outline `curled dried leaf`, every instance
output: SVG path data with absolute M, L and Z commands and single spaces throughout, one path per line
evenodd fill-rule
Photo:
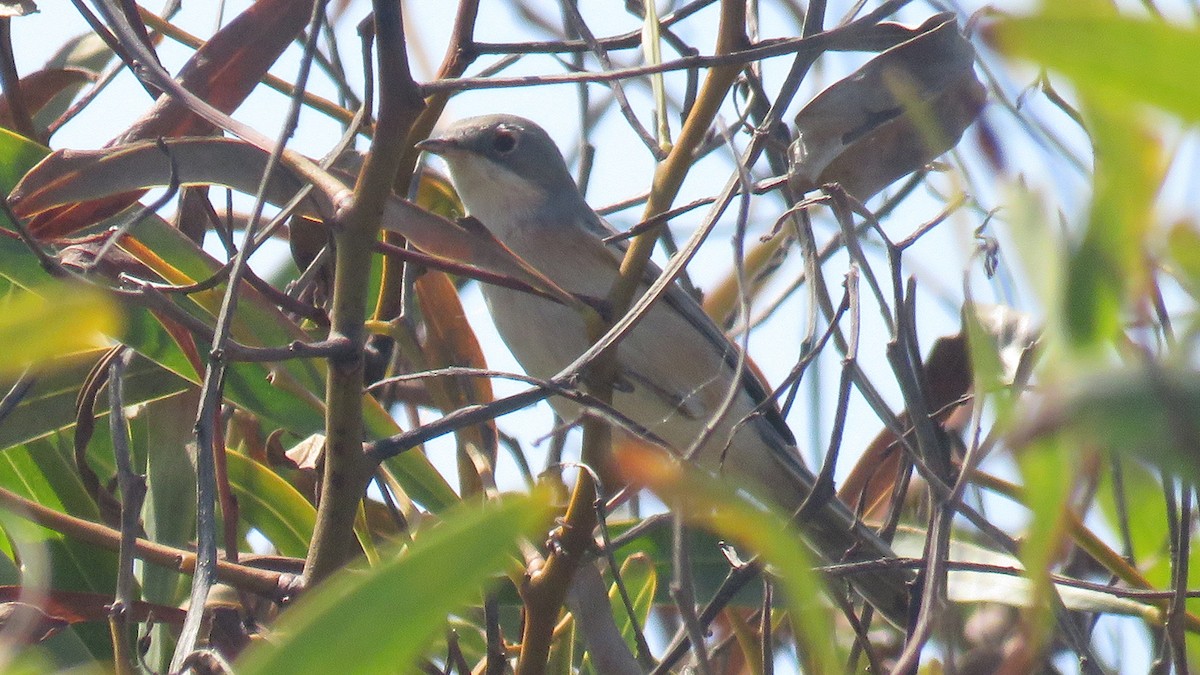
M 41 112 L 47 105 L 66 92 L 73 93 L 86 84 L 96 80 L 96 73 L 78 68 L 48 68 L 28 74 L 20 79 L 20 87 L 25 106 L 29 113 L 35 115 Z M 8 93 L 0 97 L 0 126 L 9 129 L 15 129 Z
M 9 198 L 16 216 L 29 219 L 55 212 L 57 208 L 135 192 L 176 182 L 181 185 L 223 185 L 251 195 L 257 191 L 269 155 L 254 145 L 231 139 L 203 137 L 144 141 L 89 151 L 56 150 L 26 174 Z M 570 305 L 581 302 L 520 260 L 483 227 L 469 218 L 453 223 L 394 195 L 386 201 L 381 220 L 382 228 L 403 235 L 424 252 L 511 278 Z M 339 191 L 314 189 L 298 207 L 301 214 L 327 220 L 336 220 L 340 200 L 349 195 L 349 187 Z M 265 197 L 269 203 L 283 205 L 305 185 L 301 176 L 286 162 L 266 186 Z M 328 183 L 337 185 L 337 174 Z
M 853 74 L 833 84 L 807 104 L 796 116 L 797 138 L 790 148 L 792 183 L 798 190 L 807 191 L 828 183 L 839 183 L 847 192 L 864 201 L 896 180 L 919 169 L 954 146 L 981 110 L 987 92 L 974 73 L 974 49 L 959 30 L 952 14 L 938 14 L 926 21 L 917 36 L 887 49 Z

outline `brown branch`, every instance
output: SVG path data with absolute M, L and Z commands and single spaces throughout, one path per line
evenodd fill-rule
M 656 64 L 603 71 L 501 78 L 491 77 L 476 77 L 438 80 L 421 84 L 420 89 L 425 96 L 467 90 L 537 86 L 552 84 L 600 83 L 680 70 L 700 68 L 741 67 L 752 62 L 783 55 L 800 54 L 813 58 L 825 51 L 880 51 L 894 45 L 905 29 L 894 24 L 879 23 L 880 19 L 907 4 L 910 0 L 890 0 L 874 11 L 849 24 L 818 33 L 809 37 L 770 39 L 752 45 L 745 43 L 734 51 L 709 55 L 691 55 Z
M 437 80 L 459 77 L 475 59 L 479 51 L 475 50 L 474 29 L 478 14 L 479 0 L 461 0 L 454 20 L 453 29 L 442 64 L 437 74 Z M 444 109 L 451 92 L 430 94 L 425 101 L 425 106 L 412 125 L 396 176 L 394 190 L 401 195 L 408 194 L 420 154 L 412 145 L 428 137 Z M 400 260 L 384 259 L 380 289 L 373 315 L 376 320 L 389 320 L 396 315 L 395 309 L 399 304 L 405 267 Z M 389 232 L 384 234 L 384 241 L 401 249 L 404 242 L 401 236 Z
M 363 381 L 366 307 L 371 256 L 378 233 L 385 200 L 390 196 L 411 127 L 424 106 L 408 67 L 402 15 L 397 1 L 377 0 L 373 3 L 380 90 L 378 123 L 374 137 L 348 204 L 344 204 L 337 215 L 335 270 L 330 339 L 346 340 L 355 346 L 352 355 L 330 358 L 326 400 L 326 443 L 324 467 L 316 525 L 305 568 L 305 578 L 314 584 L 333 573 L 360 552 L 352 528 L 358 507 L 376 467 L 376 461 L 363 451 Z
M 383 241 L 378 241 L 374 243 L 375 250 L 390 258 L 384 266 L 394 258 L 396 262 L 411 262 L 430 270 L 435 270 L 514 290 L 530 293 L 551 301 L 561 303 L 561 298 L 545 291 L 541 290 L 513 277 L 449 259 L 427 254 L 415 249 L 405 248 Z M 587 302 L 587 298 L 580 298 L 581 301 Z
M 7 17 L 0 17 L 0 81 L 9 109 L 14 130 L 25 137 L 38 142 L 43 142 L 36 130 L 26 103 L 12 48 L 11 31 L 11 19 Z
M 541 675 L 545 670 L 555 627 L 575 570 L 593 542 L 592 533 L 597 521 L 593 502 L 597 493 L 592 475 L 587 470 L 581 470 L 562 525 L 552 536 L 555 548 L 542 567 L 528 572 L 520 590 L 524 606 L 524 624 L 521 653 L 515 671 L 516 675 Z
M 584 53 L 592 50 L 592 45 L 583 40 L 552 40 L 550 41 L 532 41 L 517 43 L 476 43 L 475 46 L 480 54 L 538 54 L 542 53 L 559 54 Z M 611 37 L 599 38 L 596 43 L 608 50 L 620 50 L 640 47 L 642 42 L 642 31 L 638 30 Z M 681 21 L 714 3 L 716 0 L 696 0 L 661 18 L 660 26 L 665 29 Z
M 298 358 L 337 358 L 353 351 L 354 346 L 344 339 L 332 338 L 314 342 L 293 341 L 286 345 L 274 347 L 261 347 L 242 344 L 228 337 L 224 344 L 214 349 L 218 357 L 229 362 L 270 362 Z M 120 280 L 132 287 L 108 289 L 120 298 L 124 298 L 147 308 L 181 325 L 202 341 L 212 345 L 216 344 L 216 329 L 167 298 L 161 290 L 162 286 L 123 274 Z M 179 287 L 168 287 L 169 291 Z
M 128 349 L 121 349 L 109 366 L 109 412 L 110 430 L 121 500 L 120 539 L 118 550 L 117 582 L 113 602 L 109 610 L 109 624 L 116 672 L 122 675 L 135 672 L 134 666 L 136 649 L 131 640 L 129 611 L 136 599 L 134 595 L 134 544 L 141 529 L 140 514 L 147 490 L 146 476 L 135 473 L 132 466 L 128 429 L 124 412 L 124 373 L 132 354 Z
M 122 534 L 111 527 L 59 512 L 0 487 L 0 507 L 39 525 L 77 540 L 107 550 L 118 551 Z M 218 580 L 242 590 L 278 600 L 282 600 L 293 596 L 301 590 L 300 580 L 294 575 L 255 568 L 219 560 L 216 565 L 216 576 Z M 133 554 L 140 560 L 185 574 L 193 574 L 196 567 L 196 556 L 194 552 L 175 548 L 137 537 L 133 543 Z

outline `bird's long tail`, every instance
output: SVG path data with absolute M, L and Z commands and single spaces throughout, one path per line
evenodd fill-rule
M 835 494 L 817 495 L 805 505 L 802 497 L 795 506 L 796 521 L 810 547 L 828 564 L 861 563 L 860 569 L 849 569 L 847 574 L 830 577 L 831 589 L 837 589 L 839 582 L 847 583 L 892 624 L 902 628 L 907 627 L 914 575 L 911 571 L 888 563 L 897 557 L 889 545 L 851 511 Z M 812 490 L 804 490 L 806 497 Z
M 757 483 L 780 510 L 792 514 L 807 544 L 825 565 L 861 564 L 838 575 L 830 583 L 846 583 L 890 622 L 900 628 L 907 627 L 914 574 L 892 563 L 897 557 L 889 545 L 855 515 L 853 511 L 837 497 L 830 486 L 827 494 L 812 495 L 816 478 L 802 463 L 795 448 L 771 443 L 772 448 L 736 448 L 723 464 L 722 473 L 752 484 Z

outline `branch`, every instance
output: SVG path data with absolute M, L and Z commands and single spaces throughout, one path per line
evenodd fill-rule
M 82 542 L 111 551 L 119 550 L 122 535 L 118 530 L 54 510 L 0 487 L 0 507 L 44 527 Z M 297 575 L 254 568 L 224 561 L 216 561 L 216 579 L 242 590 L 277 600 L 283 600 L 294 596 L 303 588 Z M 137 537 L 133 542 L 133 554 L 140 560 L 185 574 L 195 574 L 197 559 L 195 552 L 175 548 Z
M 336 260 L 331 317 L 330 340 L 348 340 L 354 347 L 352 354 L 330 358 L 326 402 L 326 449 L 316 526 L 305 567 L 305 577 L 313 584 L 330 575 L 359 553 L 352 526 L 361 500 L 378 463 L 363 450 L 363 381 L 366 307 L 371 257 L 386 199 L 390 196 L 411 127 L 424 106 L 409 71 L 400 4 L 386 0 L 374 0 L 374 10 L 380 90 L 378 120 L 371 146 L 358 177 L 351 199 L 340 208 L 335 225 Z

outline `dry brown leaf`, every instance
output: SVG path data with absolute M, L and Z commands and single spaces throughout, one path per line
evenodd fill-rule
M 811 100 L 796 116 L 797 138 L 790 149 L 793 185 L 800 191 L 809 191 L 834 182 L 863 202 L 896 180 L 919 169 L 954 146 L 982 108 L 987 92 L 974 73 L 974 49 L 958 29 L 953 14 L 943 13 L 930 18 L 922 26 L 918 35 L 884 51 L 850 76 L 835 83 Z
M 95 73 L 77 68 L 48 68 L 31 73 L 21 78 L 20 87 L 26 109 L 31 116 L 35 115 L 58 95 L 69 88 L 81 86 L 96 79 Z M 15 131 L 8 96 L 0 94 L 0 126 Z
M 180 71 L 178 78 L 183 86 L 221 111 L 229 113 L 236 109 L 256 86 L 282 52 L 303 29 L 311 12 L 311 0 L 258 0 L 222 28 L 194 54 Z M 62 237 L 121 211 L 137 200 L 141 193 L 135 192 L 110 196 L 100 201 L 75 204 L 45 212 L 29 223 L 30 232 L 40 239 L 47 240 Z M 184 105 L 165 95 L 160 97 L 151 110 L 122 134 L 110 142 L 109 146 L 126 144 L 137 140 L 186 136 L 207 133 L 210 127 Z
M 432 368 L 456 366 L 486 368 L 486 363 L 477 339 L 465 316 L 457 290 L 447 274 L 439 272 L 426 272 L 417 279 L 414 285 L 427 333 L 424 348 L 428 366 Z M 469 405 L 490 403 L 493 399 L 492 387 L 489 378 L 479 377 L 463 378 L 436 378 L 425 381 L 434 401 L 445 410 L 451 410 Z M 464 446 L 469 443 L 482 451 L 494 468 L 497 451 L 497 433 L 494 421 L 490 419 L 487 423 L 466 427 L 458 431 L 460 479 L 464 486 L 464 493 L 478 493 L 483 487 Z
M 6 0 L 0 3 L 0 17 L 8 18 L 24 16 L 39 11 L 35 3 L 31 0 Z
M 66 624 L 94 621 L 108 621 L 113 594 L 106 594 L 58 590 L 41 591 L 35 601 L 37 606 L 29 604 L 21 598 L 29 592 L 20 586 L 0 586 L 0 602 L 5 608 L 0 623 L 9 620 L 13 609 L 20 607 L 32 608 L 49 619 Z M 152 616 L 157 621 L 177 625 L 182 623 L 185 610 L 136 600 L 129 608 L 129 617 L 134 621 L 145 621 Z
M 973 377 L 966 335 L 962 333 L 936 340 L 924 365 L 928 380 L 929 409 L 937 412 L 933 419 L 948 429 L 959 430 L 968 420 L 968 406 L 958 403 L 971 388 Z M 866 520 L 879 519 L 885 514 L 897 477 L 903 450 L 895 434 L 885 428 L 871 442 L 840 487 L 838 497 L 853 507 L 862 504 L 862 517 Z M 912 428 L 909 413 L 905 410 L 897 419 L 905 430 Z
M 15 213 L 25 219 L 53 212 L 60 206 L 80 203 L 167 185 L 173 176 L 182 185 L 223 185 L 248 194 L 256 193 L 268 158 L 265 152 L 249 143 L 223 138 L 182 138 L 156 142 L 144 141 L 92 151 L 55 151 L 30 171 L 9 197 Z M 453 223 L 394 195 L 385 204 L 382 228 L 401 234 L 426 254 L 460 262 L 507 277 L 541 291 L 567 304 L 578 304 L 578 300 L 519 259 L 482 226 L 468 219 Z M 278 205 L 286 202 L 304 185 L 297 176 L 281 166 L 266 189 L 266 200 Z M 335 200 L 341 197 L 313 190 L 300 209 L 304 214 L 326 219 L 336 214 Z

